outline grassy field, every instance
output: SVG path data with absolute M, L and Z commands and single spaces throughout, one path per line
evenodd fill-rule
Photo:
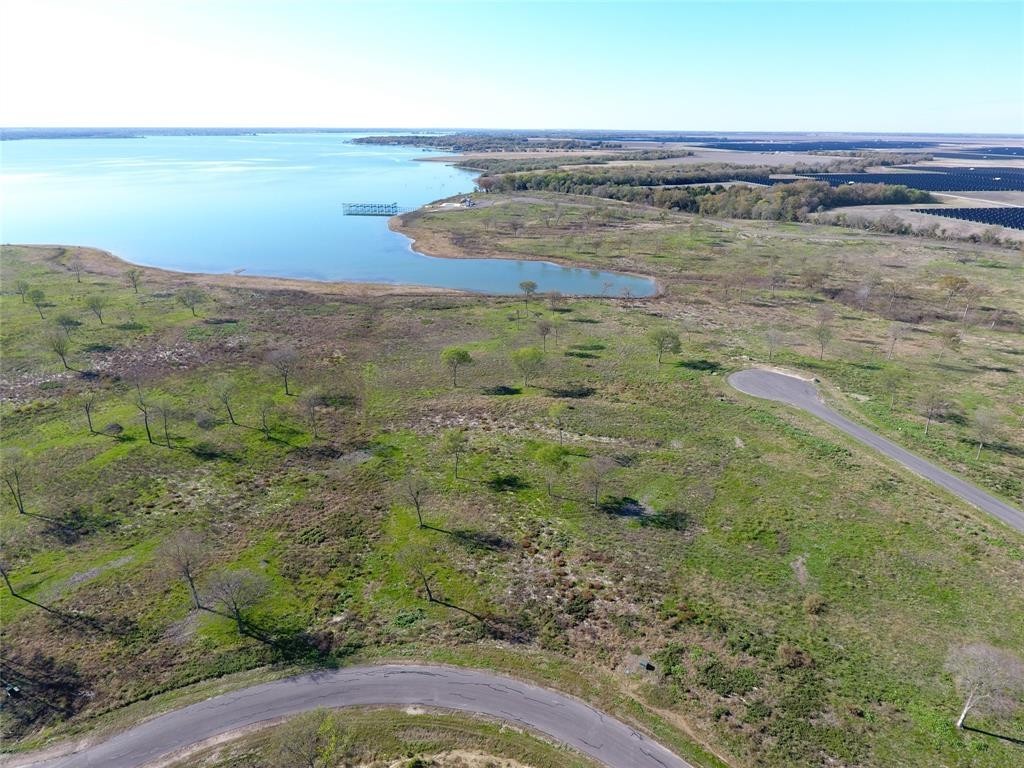
M 596 764 L 578 755 L 525 734 L 516 728 L 469 716 L 418 711 L 400 712 L 389 710 L 347 710 L 331 715 L 320 712 L 300 716 L 291 722 L 197 752 L 174 764 L 176 768 L 199 766 L 206 768 L 294 768 L 300 764 L 301 746 L 328 749 L 340 764 L 354 768 L 519 768 L 593 768 Z
M 461 295 L 387 295 L 208 280 L 145 270 L 137 294 L 108 259 L 67 249 L 3 248 L 3 442 L 19 449 L 25 515 L 3 497 L 4 563 L 20 599 L 2 593 L 4 671 L 26 694 L 5 703 L 6 746 L 24 748 L 192 696 L 188 686 L 361 659 L 428 659 L 500 669 L 571 691 L 648 728 L 698 764 L 763 765 L 1008 765 L 1020 750 L 1013 743 L 954 729 L 959 699 L 943 666 L 950 647 L 978 639 L 1019 653 L 1024 646 L 1024 550 L 1020 536 L 867 452 L 808 416 L 731 392 L 725 374 L 767 357 L 763 329 L 784 332 L 772 361 L 818 374 L 839 407 L 995 492 L 1019 502 L 1024 464 L 1019 414 L 1021 255 L 802 226 L 715 223 L 618 206 L 534 196 L 474 209 L 407 217 L 403 225 L 425 248 L 566 260 L 656 275 L 665 293 L 653 300 L 504 298 Z M 159 556 L 161 543 L 186 527 L 205 541 L 197 580 L 204 595 L 221 572 L 243 569 L 259 575 L 268 589 L 247 614 L 248 635 L 226 616 L 191 609 L 188 589 Z M 946 309 L 936 282 L 949 273 L 991 288 L 963 325 L 960 295 Z M 539 319 L 553 323 L 542 369 L 526 386 L 509 353 L 542 344 Z M 896 309 L 913 322 L 888 362 L 888 280 L 898 281 Z M 645 333 L 666 325 L 681 330 L 682 350 L 658 363 Z M 981 405 L 996 412 L 998 432 L 976 459 L 971 418 Z M 916 403 L 936 384 L 955 401 L 925 430 Z M 465 347 L 473 358 L 454 388 L 438 354 L 451 344 Z M 834 336 L 820 361 L 812 332 L 819 306 L 832 307 Z M 67 371 L 50 347 L 61 313 L 72 317 Z M 402 490 L 410 473 L 425 481 L 424 528 Z M 440 435 L 455 427 L 469 438 L 457 472 Z M 295 350 L 289 396 L 267 352 Z M 960 328 L 964 344 L 937 361 L 939 328 Z M 1022 739 L 1024 719 L 975 721 L 991 731 Z M 185 284 L 204 290 L 196 316 L 176 299 Z M 46 292 L 38 308 L 12 290 L 20 279 Z M 84 306 L 91 294 L 108 298 L 102 324 Z M 229 382 L 235 425 L 216 396 Z M 865 299 L 856 290 L 873 271 L 880 275 Z M 80 283 L 69 267 L 78 255 L 88 264 Z M 652 657 L 654 673 L 637 672 L 637 657 Z M 136 400 L 151 412 L 151 443 Z M 435 596 L 457 608 L 426 600 L 425 573 Z M 93 435 L 82 404 L 92 395 Z

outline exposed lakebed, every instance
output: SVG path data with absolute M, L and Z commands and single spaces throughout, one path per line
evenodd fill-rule
M 133 138 L 19 140 L 0 142 L 0 235 L 4 242 L 84 245 L 108 250 L 131 262 L 174 270 L 368 282 L 400 283 L 498 293 L 516 293 L 520 282 L 533 279 L 541 290 L 584 295 L 651 295 L 656 285 L 646 278 L 526 260 L 433 258 L 413 251 L 407 238 L 388 229 L 386 217 L 342 216 L 342 202 L 395 202 L 403 210 L 471 190 L 473 174 L 442 163 L 415 162 L 425 154 L 418 149 L 352 144 L 353 133 L 211 136 L 153 136 Z

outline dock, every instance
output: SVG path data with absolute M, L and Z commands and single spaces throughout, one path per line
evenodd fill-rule
M 343 214 L 346 215 L 369 216 L 393 216 L 402 212 L 397 203 L 346 202 L 342 204 Z

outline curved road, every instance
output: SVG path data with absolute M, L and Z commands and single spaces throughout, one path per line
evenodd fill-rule
M 761 369 L 749 369 L 732 374 L 728 379 L 730 385 L 741 392 L 757 397 L 781 402 L 803 409 L 844 432 L 858 441 L 878 451 L 901 464 L 916 474 L 929 480 L 964 500 L 973 506 L 998 518 L 1014 529 L 1024 532 L 1024 512 L 991 495 L 972 484 L 910 452 L 870 430 L 849 420 L 823 403 L 816 387 L 812 382 L 773 371 Z
M 356 667 L 305 674 L 226 693 L 156 717 L 96 745 L 62 757 L 18 764 L 50 768 L 137 768 L 215 736 L 261 722 L 322 707 L 331 708 L 374 705 L 434 707 L 488 715 L 546 735 L 612 768 L 695 768 L 643 734 L 571 696 L 487 672 L 440 666 L 410 665 L 381 665 Z

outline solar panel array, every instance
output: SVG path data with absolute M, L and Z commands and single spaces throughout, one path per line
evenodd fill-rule
M 920 208 L 910 209 L 914 212 L 927 214 L 961 220 L 972 221 L 992 225 L 1024 230 L 1024 207 L 996 207 L 982 208 Z

